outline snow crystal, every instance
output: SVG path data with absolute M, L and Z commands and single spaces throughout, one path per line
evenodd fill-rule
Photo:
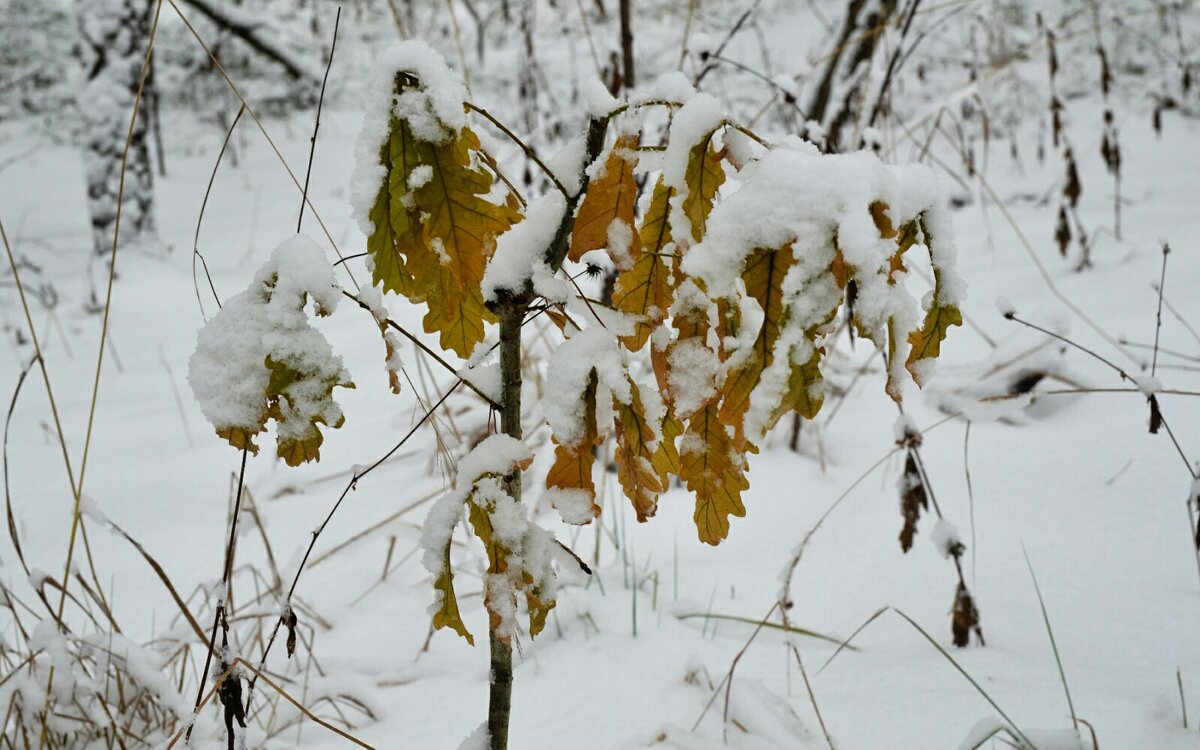
M 308 236 L 297 235 L 278 246 L 267 263 L 259 269 L 248 289 L 227 301 L 222 309 L 200 330 L 195 351 L 189 359 L 188 381 L 204 415 L 217 430 L 243 428 L 254 434 L 265 421 L 267 408 L 265 395 L 272 372 L 264 363 L 267 358 L 303 375 L 285 388 L 281 401 L 282 419 L 277 422 L 279 439 L 295 439 L 310 431 L 313 418 L 332 426 L 342 419 L 341 409 L 328 396 L 328 384 L 349 382 L 349 375 L 323 335 L 310 325 L 303 306 L 310 297 L 318 314 L 326 315 L 335 310 L 341 295 L 331 266 L 320 249 Z
M 532 201 L 528 206 L 525 219 L 498 237 L 495 252 L 485 270 L 481 288 L 486 301 L 497 302 L 502 292 L 520 293 L 531 280 L 537 282 L 538 292 L 555 301 L 565 301 L 570 289 L 566 282 L 554 279 L 553 273 L 546 262 L 545 252 L 553 240 L 566 209 L 566 199 L 558 191 L 551 191 Z

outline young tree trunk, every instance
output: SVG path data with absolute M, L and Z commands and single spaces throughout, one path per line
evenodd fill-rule
M 76 8 L 81 41 L 77 54 L 84 70 L 84 82 L 78 99 L 84 122 L 84 159 L 94 252 L 101 255 L 111 253 L 120 187 L 122 158 L 127 159 L 122 211 L 122 238 L 129 240 L 154 235 L 152 168 L 147 135 L 149 91 L 143 92 L 126 157 L 124 151 L 131 111 L 137 96 L 153 6 L 152 0 L 115 0 L 105 3 L 80 0 Z
M 491 307 L 499 317 L 501 386 L 501 431 L 519 441 L 522 437 L 521 412 L 522 365 L 521 328 L 534 294 L 531 281 L 522 291 L 508 294 Z M 489 750 L 507 750 L 513 678 L 511 642 L 499 638 L 489 628 L 490 664 L 488 728 Z M 559 268 L 567 256 L 577 208 L 590 180 L 585 173 L 579 190 L 567 199 L 567 205 L 554 237 L 544 253 L 549 268 Z M 595 162 L 603 148 L 608 122 L 605 118 L 593 118 L 589 120 L 585 144 L 585 165 Z M 515 501 L 521 502 L 521 475 L 518 469 L 506 478 L 506 490 Z
M 522 439 L 521 409 L 521 330 L 526 304 L 514 301 L 505 304 L 499 311 L 501 384 L 502 388 L 501 411 L 501 431 L 518 440 Z M 490 664 L 491 663 L 488 720 L 489 750 L 506 750 L 508 745 L 508 728 L 511 711 L 512 671 L 512 649 L 510 641 L 498 638 L 494 630 L 489 630 Z M 506 477 L 506 490 L 515 501 L 521 502 L 521 478 L 519 470 Z

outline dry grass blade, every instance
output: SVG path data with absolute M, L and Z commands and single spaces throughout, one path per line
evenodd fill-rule
M 3 440 L 3 471 L 7 521 L 10 538 L 19 561 L 26 576 L 30 575 L 30 570 L 26 562 L 17 530 L 12 504 L 9 477 L 8 449 L 10 424 L 22 387 L 27 376 L 38 356 L 35 354 L 21 369 L 6 416 Z
M 1027 551 L 1022 544 L 1022 550 L 1038 599 L 1040 608 L 1055 658 L 1057 668 L 1062 682 L 1074 728 L 1078 730 L 1079 721 L 1075 709 L 1059 651 L 1045 604 L 1045 602 Z
M 855 637 L 889 610 L 902 618 L 915 629 L 961 674 L 1004 720 L 1015 737 L 1020 742 L 1024 743 L 1026 748 L 1035 748 L 1035 746 L 1013 721 L 987 692 L 930 634 L 903 611 L 889 605 L 882 608 L 873 614 L 860 626 L 846 643 Z M 822 670 L 841 652 L 840 648 L 822 668 Z
M 157 576 L 167 589 L 171 597 L 199 640 L 203 643 L 206 637 L 203 630 L 184 602 L 167 574 L 158 561 L 145 549 L 143 545 L 110 519 L 106 519 L 108 526 L 125 539 L 136 549 L 150 566 Z
M 813 630 L 745 617 L 732 615 L 718 614 L 709 612 L 677 614 L 676 619 L 681 620 L 703 618 L 706 622 L 710 620 L 727 621 L 753 625 L 796 635 L 812 638 L 834 644 L 844 643 L 836 638 Z

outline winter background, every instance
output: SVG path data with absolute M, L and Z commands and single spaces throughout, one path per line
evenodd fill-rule
M 292 598 L 297 646 L 271 650 L 242 741 L 251 747 L 458 748 L 485 718 L 488 684 L 480 545 L 461 532 L 452 547 L 461 608 L 478 645 L 430 628 L 431 578 L 421 563 L 421 524 L 430 505 L 453 486 L 456 462 L 490 429 L 486 402 L 460 388 L 390 458 L 343 493 L 352 477 L 387 453 L 458 379 L 406 338 L 399 352 L 401 394 L 391 395 L 377 323 L 348 299 L 318 324 L 358 386 L 337 392 L 347 423 L 325 433 L 320 462 L 291 469 L 266 449 L 247 463 L 230 590 L 219 590 L 241 454 L 215 435 L 187 382 L 198 331 L 295 232 L 303 183 L 309 183 L 303 228 L 351 292 L 368 280 L 364 237 L 350 210 L 356 146 L 373 70 L 400 39 L 424 39 L 466 80 L 471 97 L 548 158 L 580 134 L 597 80 L 621 98 L 676 70 L 766 140 L 803 136 L 830 150 L 874 149 L 885 162 L 929 164 L 953 217 L 959 272 L 970 288 L 932 379 L 903 402 L 942 516 L 923 515 L 908 553 L 898 543 L 905 450 L 897 445 L 898 409 L 883 391 L 884 368 L 869 341 L 831 340 L 826 407 L 813 422 L 784 419 L 750 463 L 747 511 L 717 548 L 697 541 L 690 493 L 675 486 L 660 499 L 658 517 L 640 525 L 603 460 L 596 463 L 603 515 L 589 527 L 566 526 L 539 497 L 551 451 L 539 406 L 558 332 L 546 323 L 527 332 L 529 443 L 539 454 L 524 481 L 535 518 L 591 566 L 592 576 L 563 572 L 559 603 L 536 641 L 518 634 L 511 741 L 518 748 L 1194 748 L 1200 740 L 1200 592 L 1195 471 L 1200 454 L 1200 263 L 1195 254 L 1200 157 L 1198 6 L 1186 0 L 906 0 L 351 0 L 339 6 L 319 0 L 169 0 L 119 0 L 5 0 L 0 5 L 0 216 L 8 250 L 0 275 L 0 390 L 6 401 L 3 466 L 8 530 L 0 544 L 0 747 L 163 747 L 189 723 L 205 663 L 215 598 L 229 595 L 229 654 L 258 664 L 296 572 L 319 531 Z M 960 559 L 986 641 L 954 648 L 950 621 L 959 577 L 944 551 L 949 536 L 967 545 Z M 471 124 L 525 194 L 551 189 L 519 147 L 477 116 Z M 150 29 L 156 31 L 151 75 L 130 149 L 110 298 L 116 184 Z M 226 747 L 225 717 L 214 700 L 195 719 L 191 745 Z M 420 333 L 423 310 L 389 294 L 386 314 L 435 350 L 438 337 Z M 808 112 L 828 71 L 834 103 L 851 103 L 832 144 L 836 105 L 818 119 Z M 61 631 L 54 623 L 69 543 L 73 549 Z M 582 278 L 585 293 L 600 295 L 608 267 Z M 1149 433 L 1151 394 L 1170 428 Z M 82 535 L 70 540 L 78 484 Z M 39 737 L 43 709 L 53 704 L 50 737 Z M 911 280 L 918 298 L 928 286 L 918 262 Z M 1010 312 L 1078 346 L 1005 318 Z

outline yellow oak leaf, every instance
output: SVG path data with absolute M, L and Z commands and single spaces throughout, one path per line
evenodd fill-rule
M 474 645 L 474 639 L 462 620 L 453 586 L 453 576 L 450 558 L 450 546 L 448 543 L 445 550 L 443 572 L 435 580 L 434 587 L 440 594 L 440 599 L 437 607 L 433 614 L 433 625 L 434 629 L 449 627 L 465 638 L 470 645 Z
M 721 153 L 717 151 L 713 143 L 714 131 L 691 148 L 684 176 L 687 192 L 680 205 L 691 226 L 691 241 L 698 242 L 702 239 L 706 232 L 708 217 L 714 206 L 718 190 L 725 180 Z
M 633 334 L 622 337 L 621 342 L 631 352 L 642 348 L 653 330 L 663 322 L 672 303 L 673 279 L 674 258 L 665 256 L 671 242 L 668 218 L 671 189 L 665 186 L 660 176 L 654 187 L 649 206 L 643 219 L 638 250 L 632 268 L 619 273 L 613 293 L 613 305 L 616 309 L 638 317 Z
M 733 442 L 724 423 L 719 419 L 718 403 L 714 400 L 691 416 L 680 443 L 680 478 L 696 498 L 695 520 L 700 540 L 711 545 L 716 545 L 726 538 L 730 530 L 729 516 L 744 517 L 745 509 L 740 494 L 749 487 L 742 464 L 742 458 L 735 453 Z

